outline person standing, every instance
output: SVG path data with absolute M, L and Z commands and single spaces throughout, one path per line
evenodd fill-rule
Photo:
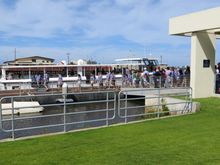
M 170 67 L 167 67 L 165 72 L 166 76 L 165 84 L 165 88 L 167 88 L 171 87 L 171 74 Z
M 103 87 L 103 77 L 101 72 L 99 72 L 98 75 L 97 81 L 100 88 Z
M 57 87 L 61 88 L 63 84 L 63 78 L 61 74 L 59 74 L 58 77 Z
M 183 76 L 183 71 L 181 67 L 178 72 L 179 77 L 178 81 L 179 79 L 178 84 L 179 85 L 177 86 L 182 87 L 184 75 Z
M 106 76 L 106 83 L 105 83 L 108 88 L 110 88 L 110 82 L 111 76 L 111 72 L 108 72 Z
M 91 73 L 90 76 L 90 82 L 92 89 L 94 85 L 96 80 L 95 75 Z
M 43 79 L 44 86 L 46 89 L 47 92 L 49 89 L 48 85 L 49 81 L 49 77 L 48 73 L 45 73 Z
M 35 75 L 35 77 L 38 89 L 40 87 L 41 79 L 41 75 L 39 73 Z
M 81 91 L 81 81 L 82 79 L 80 74 L 78 74 L 77 77 L 77 84 L 80 91 Z
M 185 79 L 185 83 L 186 87 L 189 87 L 190 85 L 190 68 L 191 67 L 187 66 L 185 72 L 184 71 Z
M 110 81 L 112 86 L 115 87 L 116 85 L 116 78 L 114 73 L 113 70 L 110 76 Z

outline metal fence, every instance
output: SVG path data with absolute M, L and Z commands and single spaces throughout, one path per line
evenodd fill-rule
M 86 127 L 103 125 L 103 123 L 101 124 L 98 122 L 104 122 L 107 126 L 109 123 L 109 121 L 115 118 L 116 100 L 116 94 L 113 92 L 106 91 L 108 92 L 100 92 L 92 93 L 88 92 L 80 93 L 57 94 L 26 96 L 20 96 L 6 97 L 2 98 L 0 106 L 1 110 L 0 117 L 0 127 L 2 131 L 7 133 L 11 133 L 11 138 L 15 139 L 14 138 L 22 136 L 28 136 L 34 134 L 41 134 L 53 132 L 68 131 L 74 129 L 82 128 Z M 85 123 L 93 123 L 95 122 L 97 123 L 90 125 Z M 33 104 L 37 102 L 41 104 Z M 80 99 L 85 100 L 80 102 Z M 37 129 L 39 131 L 32 131 Z M 28 131 L 26 133 L 23 131 Z M 26 103 L 30 105 L 24 104 Z
M 192 103 L 192 89 L 190 88 L 172 88 L 168 89 L 164 88 L 156 89 L 149 89 L 141 88 L 143 89 L 139 89 L 127 90 L 127 89 L 119 91 L 119 96 L 121 96 L 118 100 L 118 117 L 123 118 L 125 123 L 132 121 L 136 118 L 138 117 L 142 119 L 150 119 L 163 117 L 173 115 L 178 115 L 191 113 L 193 104 Z M 138 106 L 132 106 L 127 103 L 133 101 L 142 101 L 142 104 Z M 135 107 L 136 111 L 132 111 Z
M 107 126 L 118 123 L 127 123 L 133 121 L 143 120 L 174 115 L 186 114 L 192 111 L 192 105 L 191 88 L 153 89 L 148 89 L 144 88 L 140 89 L 135 88 L 133 89 L 121 90 L 120 92 L 112 91 L 89 92 L 85 92 L 62 94 L 32 95 L 24 96 L 3 97 L 0 101 L 0 139 L 11 138 L 13 139 L 21 137 L 60 132 L 63 132 L 94 127 Z

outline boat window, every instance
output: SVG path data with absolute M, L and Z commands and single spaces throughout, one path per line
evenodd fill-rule
M 150 66 L 158 66 L 158 61 L 156 60 L 148 60 Z

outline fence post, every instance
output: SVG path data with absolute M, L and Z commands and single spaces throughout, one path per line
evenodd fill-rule
M 125 97 L 125 123 L 127 123 L 127 92 L 126 90 Z
M 64 104 L 63 107 L 64 105 L 63 110 L 63 120 L 64 128 L 64 132 L 66 132 L 66 94 L 63 95 L 64 99 L 64 103 L 63 101 Z
M 64 115 L 63 113 L 64 117 L 64 132 L 66 132 L 66 94 L 63 94 L 64 102 Z
M 64 115 L 63 113 L 64 117 L 63 115 L 64 119 L 64 132 L 66 132 L 66 98 L 68 91 L 68 87 L 66 83 L 64 83 L 62 89 L 62 93 L 64 100 L 64 111 L 63 109 L 64 113 L 63 111 Z
M 106 96 L 106 126 L 108 126 L 109 125 L 108 120 L 109 116 L 108 112 L 109 108 L 109 93 L 107 91 Z
M 12 138 L 15 139 L 15 135 L 14 128 L 15 130 L 14 125 L 14 99 L 15 98 L 11 97 L 12 111 L 11 126 L 12 124 L 11 128 L 12 134 Z
M 2 118 L 2 104 L 0 99 L 0 129 L 3 129 Z
M 117 108 L 118 106 L 117 113 L 120 118 L 121 116 L 121 112 L 120 114 L 121 110 L 121 96 L 120 98 L 121 90 L 118 94 L 118 104 Z M 116 114 L 115 113 L 115 115 L 116 115 Z
M 190 92 L 189 91 L 190 103 L 191 106 L 190 109 L 192 113 L 193 104 L 192 99 L 192 88 L 189 88 Z
M 157 115 L 158 119 L 160 116 L 160 88 L 158 88 L 158 102 Z
M 114 118 L 116 114 L 116 109 L 117 105 L 116 107 L 117 96 L 115 91 L 114 93 L 114 116 L 113 114 Z

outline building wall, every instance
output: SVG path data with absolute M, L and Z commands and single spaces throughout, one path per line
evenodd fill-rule
M 18 59 L 14 62 L 17 64 L 52 64 L 52 61 L 48 59 L 36 58 L 27 58 L 23 59 Z
M 199 31 L 209 30 L 214 29 L 218 29 L 220 26 L 219 16 L 220 14 L 220 7 L 216 7 L 218 8 L 214 8 L 198 12 L 188 14 L 177 17 L 171 18 L 169 21 L 169 34 L 181 35 L 181 34 L 194 32 Z
M 190 86 L 192 87 L 193 91 L 193 98 L 197 98 L 208 97 L 213 96 L 215 93 L 215 47 L 216 41 L 215 34 L 213 34 L 202 32 L 197 32 L 192 35 L 191 42 L 191 82 Z M 210 66 L 208 67 L 204 67 L 203 64 L 203 60 L 210 60 Z

